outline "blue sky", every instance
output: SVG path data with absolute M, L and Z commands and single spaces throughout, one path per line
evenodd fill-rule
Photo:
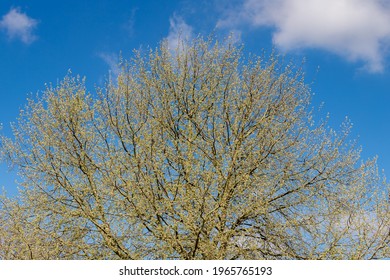
M 337 129 L 347 115 L 353 124 L 353 136 L 363 148 L 362 157 L 366 159 L 378 155 L 379 168 L 390 174 L 390 146 L 388 142 L 390 135 L 389 125 L 390 121 L 390 0 L 199 0 L 195 1 L 141 0 L 83 0 L 52 1 L 46 0 L 24 1 L 13 1 L 1 0 L 0 6 L 0 119 L 3 134 L 10 135 L 9 123 L 15 121 L 28 96 L 44 90 L 46 82 L 55 84 L 65 76 L 70 68 L 74 74 L 86 76 L 88 89 L 93 92 L 95 85 L 102 85 L 110 71 L 115 74 L 119 53 L 125 58 L 130 57 L 132 50 L 144 46 L 155 47 L 164 37 L 173 45 L 179 33 L 190 39 L 200 34 L 206 36 L 212 31 L 219 38 L 233 32 L 235 40 L 245 46 L 244 52 L 259 54 L 276 49 L 290 60 L 300 62 L 305 58 L 304 70 L 313 92 L 313 106 L 317 107 L 323 102 L 322 116 L 329 112 L 331 126 Z M 0 184 L 11 194 L 15 193 L 17 175 L 7 172 L 6 165 L 0 164 Z

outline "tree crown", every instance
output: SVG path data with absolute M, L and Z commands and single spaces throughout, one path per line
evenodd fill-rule
M 29 101 L 14 129 L 14 139 L 1 137 L 2 156 L 18 168 L 25 187 L 18 202 L 3 198 L 1 207 L 2 221 L 0 228 L 0 258 L 9 258 L 196 259 L 361 259 L 389 257 L 389 206 L 386 198 L 387 184 L 378 173 L 375 160 L 361 162 L 359 149 L 347 141 L 349 125 L 339 133 L 326 127 L 326 123 L 314 124 L 310 110 L 310 90 L 304 82 L 302 72 L 289 65 L 283 66 L 275 55 L 266 61 L 259 57 L 243 58 L 242 50 L 231 44 L 199 39 L 181 44 L 172 51 L 164 41 L 158 49 L 147 52 L 136 52 L 131 60 L 122 62 L 121 71 L 116 81 L 92 94 L 88 92 L 82 79 L 68 75 L 57 87 L 48 87 L 40 98 Z

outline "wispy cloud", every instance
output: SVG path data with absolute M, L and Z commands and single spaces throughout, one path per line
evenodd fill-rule
M 340 55 L 351 61 L 363 61 L 370 72 L 381 72 L 384 68 L 384 58 L 386 54 L 386 48 L 390 47 L 390 0 L 262 0 L 245 0 L 241 6 L 232 8 L 226 12 L 224 17 L 219 20 L 217 26 L 227 28 L 242 26 L 249 24 L 254 27 L 267 26 L 274 28 L 273 35 L 273 42 L 280 48 L 287 51 L 303 48 L 312 48 L 323 49 Z
M 19 8 L 12 8 L 8 13 L 3 16 L 0 22 L 0 29 L 5 31 L 9 39 L 17 39 L 21 40 L 24 44 L 29 44 L 36 40 L 37 36 L 33 34 L 33 32 L 37 25 L 38 21 L 26 15 L 25 13 L 21 12 Z
M 131 11 L 131 13 L 128 19 L 123 26 L 126 31 L 127 31 L 128 35 L 128 36 L 132 37 L 134 35 L 135 31 L 134 24 L 135 26 L 136 20 L 136 13 L 138 9 L 139 8 L 133 8 Z
M 98 57 L 99 57 L 107 64 L 109 68 L 109 72 L 111 76 L 111 78 L 114 78 L 114 80 L 119 76 L 120 72 L 120 61 L 119 56 L 111 53 L 107 53 L 101 52 L 103 53 L 98 53 Z
M 166 37 L 168 44 L 168 48 L 173 51 L 177 50 L 178 48 L 182 43 L 186 41 L 190 41 L 194 37 L 193 32 L 193 28 L 185 22 L 183 18 L 179 16 L 175 15 L 174 16 L 170 18 L 170 27 L 168 36 Z

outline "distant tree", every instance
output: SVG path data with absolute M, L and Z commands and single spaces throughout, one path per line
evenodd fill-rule
M 390 218 L 387 183 L 378 172 L 375 160 L 364 162 L 359 159 L 360 152 L 348 139 L 349 124 L 345 124 L 337 133 L 326 126 L 326 121 L 316 124 L 310 111 L 310 90 L 304 82 L 302 72 L 288 65 L 284 67 L 275 55 L 265 61 L 258 57 L 243 58 L 241 50 L 226 42 L 199 39 L 179 44 L 176 50 L 170 50 L 166 42 L 150 52 L 137 52 L 132 60 L 122 63 L 122 70 L 117 79 L 93 94 L 87 92 L 84 81 L 69 74 L 57 87 L 48 87 L 42 96 L 29 101 L 14 129 L 14 137 L 1 139 L 2 158 L 17 168 L 22 179 L 20 196 L 16 199 L 1 198 L 0 211 L 0 258 L 5 259 L 368 259 L 390 257 L 389 236 Z

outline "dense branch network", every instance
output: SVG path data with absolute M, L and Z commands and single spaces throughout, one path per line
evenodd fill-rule
M 122 70 L 116 81 L 92 94 L 88 93 L 83 81 L 69 74 L 57 87 L 48 87 L 40 98 L 29 101 L 14 129 L 14 138 L 1 137 L 2 157 L 18 168 L 23 184 L 19 199 L 2 198 L 0 209 L 0 258 L 5 259 L 368 259 L 389 257 L 389 204 L 386 198 L 387 185 L 378 173 L 375 160 L 360 163 L 359 152 L 347 139 L 349 128 L 348 124 L 338 133 L 328 128 L 325 123 L 315 124 L 309 111 L 310 91 L 304 82 L 302 73 L 280 63 L 274 55 L 267 62 L 258 57 L 244 58 L 241 51 L 228 42 L 221 44 L 199 38 L 191 42 L 182 42 L 176 50 L 170 50 L 164 41 L 158 49 L 135 54 L 132 60 L 122 63 Z

